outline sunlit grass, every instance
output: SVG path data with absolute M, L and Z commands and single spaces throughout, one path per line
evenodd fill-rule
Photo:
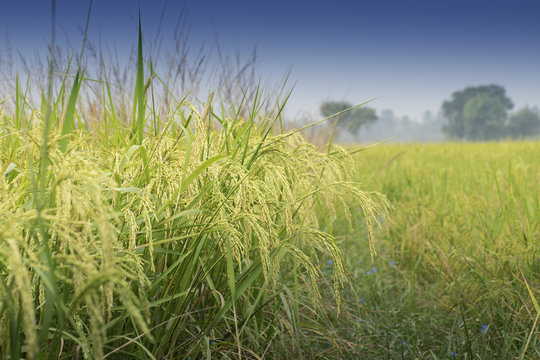
M 211 93 L 200 105 L 187 94 L 175 94 L 144 55 L 140 27 L 132 89 L 105 79 L 89 79 L 80 57 L 71 59 L 60 75 L 49 70 L 49 87 L 43 87 L 36 103 L 29 94 L 29 85 L 15 76 L 13 93 L 0 103 L 0 358 L 177 359 L 198 358 L 473 359 L 540 358 L 538 333 L 540 268 L 540 146 L 538 142 L 413 145 L 379 145 L 368 148 L 315 147 L 301 136 L 301 129 L 287 132 L 281 114 L 290 94 L 285 93 L 273 104 L 258 85 L 236 89 L 237 80 L 225 85 L 229 93 Z
M 317 347 L 306 347 L 306 330 L 318 322 L 303 323 L 303 312 L 321 310 L 320 262 L 331 261 L 335 276 L 329 284 L 337 314 L 341 306 L 339 294 L 346 282 L 342 253 L 333 232 L 336 223 L 351 229 L 360 217 L 366 221 L 361 227 L 370 240 L 364 250 L 368 255 L 372 249 L 376 217 L 385 213 L 389 205 L 383 195 L 365 192 L 353 178 L 354 163 L 349 152 L 332 145 L 323 153 L 302 139 L 298 131 L 274 134 L 284 102 L 277 106 L 274 114 L 261 113 L 262 91 L 257 90 L 253 103 L 219 104 L 221 108 L 234 110 L 215 113 L 211 95 L 201 111 L 184 99 L 174 102 L 167 113 L 159 115 L 147 98 L 151 82 L 160 80 L 151 67 L 144 69 L 141 39 L 138 48 L 138 65 L 131 123 L 122 122 L 110 93 L 109 83 L 103 83 L 102 108 L 93 117 L 77 104 L 85 70 L 79 68 L 68 91 L 68 72 L 55 98 L 50 101 L 44 95 L 39 107 L 29 101 L 17 81 L 13 113 L 1 110 L 0 137 L 0 279 L 0 349 L 2 358 L 70 358 L 191 358 L 210 357 L 255 358 L 267 355 L 318 353 Z
M 340 318 L 331 322 L 338 340 L 332 352 L 349 350 L 359 358 L 385 359 L 390 358 L 487 359 L 538 358 L 540 354 L 537 322 L 540 273 L 540 168 L 537 158 L 540 148 L 539 142 L 509 142 L 505 143 L 460 143 L 417 145 L 380 145 L 361 153 L 356 159 L 359 179 L 368 187 L 386 193 L 393 206 L 389 218 L 380 218 L 385 227 L 377 243 L 379 256 L 373 265 L 361 250 L 365 242 L 346 241 L 342 246 L 346 251 L 346 268 L 354 285 L 344 298 L 343 303 L 350 306 L 344 313 L 347 320 Z

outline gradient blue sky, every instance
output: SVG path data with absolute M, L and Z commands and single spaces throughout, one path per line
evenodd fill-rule
M 443 1 L 436 0 L 320 1 L 233 1 L 200 0 L 186 1 L 141 0 L 144 35 L 154 36 L 164 6 L 167 5 L 164 22 L 165 33 L 171 29 L 184 5 L 188 15 L 187 20 L 191 27 L 191 43 L 195 48 L 204 41 L 212 42 L 216 31 L 225 50 L 247 52 L 257 45 L 260 61 L 258 69 L 264 80 L 281 78 L 292 67 L 291 80 L 297 83 L 288 107 L 289 113 L 315 112 L 323 100 L 347 100 L 356 104 L 378 96 L 371 105 L 378 110 L 388 108 L 417 120 L 426 109 L 436 112 L 451 93 L 470 85 L 497 84 L 504 86 L 517 107 L 540 104 L 540 1 L 523 0 L 505 1 L 463 0 Z M 39 48 L 50 36 L 50 2 L 45 0 L 2 1 L 0 8 L 0 32 L 8 31 L 14 47 L 26 50 Z M 122 51 L 136 43 L 136 31 L 139 2 L 124 0 L 94 0 L 89 37 L 101 37 L 103 42 Z M 84 26 L 89 1 L 77 0 L 57 0 L 58 37 L 61 41 L 63 30 L 73 35 L 71 41 L 81 40 L 77 28 Z

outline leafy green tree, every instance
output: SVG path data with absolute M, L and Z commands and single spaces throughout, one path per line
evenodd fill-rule
M 485 85 L 487 86 L 468 87 L 461 91 L 453 92 L 451 100 L 443 101 L 442 108 L 443 113 L 447 120 L 447 123 L 443 125 L 442 129 L 446 136 L 450 138 L 466 139 L 471 140 L 482 140 L 497 139 L 503 135 L 505 127 L 505 122 L 507 115 L 507 111 L 513 107 L 513 102 L 506 96 L 504 87 L 496 85 Z
M 502 137 L 505 129 L 505 121 L 507 116 L 504 104 L 497 98 L 484 93 L 479 93 L 467 101 L 463 109 L 464 128 L 466 138 L 470 140 L 492 140 Z
M 343 128 L 354 136 L 357 137 L 361 127 L 370 125 L 378 119 L 375 110 L 369 107 L 363 106 L 346 112 L 335 117 L 335 119 L 332 123 L 335 129 L 337 135 Z M 340 101 L 327 101 L 322 104 L 320 108 L 321 115 L 324 117 L 328 117 L 332 115 L 336 114 L 353 106 L 351 103 Z
M 523 108 L 516 113 L 510 117 L 509 122 L 507 126 L 506 133 L 513 138 L 523 138 L 531 136 L 536 136 L 540 134 L 540 118 L 539 114 L 528 108 Z

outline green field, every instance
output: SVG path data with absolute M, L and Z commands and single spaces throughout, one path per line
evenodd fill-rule
M 262 97 L 256 97 L 252 103 L 231 107 L 221 102 L 213 106 L 211 96 L 201 110 L 184 99 L 177 100 L 163 116 L 148 103 L 142 61 L 139 65 L 131 120 L 123 121 L 105 83 L 100 112 L 86 112 L 77 106 L 79 74 L 68 87 L 67 74 L 57 95 L 35 106 L 17 84 L 12 109 L 0 108 L 0 299 L 0 353 L 2 358 L 77 358 L 154 359 L 287 357 L 292 353 L 307 358 L 320 353 L 329 337 L 316 313 L 323 310 L 327 287 L 321 285 L 320 261 L 332 262 L 333 278 L 326 280 L 331 290 L 332 310 L 343 307 L 340 295 L 347 280 L 339 239 L 333 234 L 335 225 L 345 232 L 343 220 L 348 220 L 348 232 L 359 219 L 369 240 L 363 253 L 373 253 L 377 216 L 386 216 L 389 204 L 383 194 L 368 192 L 354 178 L 354 161 L 350 153 L 335 145 L 322 153 L 302 138 L 299 131 L 281 132 L 280 107 L 274 115 L 263 116 L 258 111 Z
M 393 206 L 390 217 L 382 219 L 384 231 L 379 234 L 377 244 L 378 256 L 372 265 L 355 238 L 343 243 L 353 290 L 347 298 L 351 308 L 345 322 L 355 327 L 336 322 L 336 337 L 348 341 L 336 344 L 336 352 L 354 344 L 358 358 L 423 358 L 529 359 L 540 358 L 539 334 L 537 326 L 540 270 L 540 145 L 537 141 L 498 143 L 451 143 L 416 145 L 380 145 L 362 152 L 355 157 L 358 171 L 357 178 L 369 188 L 385 193 Z M 358 296 L 366 302 L 358 303 Z
M 40 102 L 33 102 L 17 78 L 13 95 L 0 106 L 0 359 L 327 359 L 540 359 L 538 324 L 540 288 L 540 142 L 448 143 L 421 145 L 378 145 L 367 148 L 330 145 L 320 149 L 303 139 L 301 129 L 284 132 L 283 100 L 271 105 L 259 88 L 235 105 L 210 98 L 197 107 L 184 98 L 175 98 L 150 66 L 144 66 L 140 31 L 136 79 L 129 105 L 112 95 L 109 81 L 101 81 L 90 108 L 80 92 L 87 82 L 81 68 L 61 74 L 58 89 L 43 90 Z M 154 86 L 171 97 L 165 105 L 154 97 Z

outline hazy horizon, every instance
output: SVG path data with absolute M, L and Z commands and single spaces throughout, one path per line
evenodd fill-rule
M 316 114 L 321 103 L 327 100 L 344 100 L 357 104 L 377 97 L 370 105 L 377 110 L 392 109 L 397 116 L 419 121 L 426 110 L 437 113 L 443 101 L 454 92 L 469 86 L 496 84 L 503 86 L 517 108 L 540 105 L 540 73 L 537 65 L 540 61 L 540 43 L 533 34 L 540 34 L 540 23 L 536 18 L 540 5 L 532 1 L 519 1 L 511 3 L 505 1 L 443 2 L 414 1 L 405 3 L 399 1 L 359 2 L 338 1 L 331 4 L 319 1 L 258 3 L 246 1 L 223 2 L 205 0 L 183 2 L 141 1 L 143 33 L 149 43 L 160 27 L 165 42 L 183 10 L 190 29 L 189 46 L 195 50 L 203 43 L 212 44 L 217 39 L 224 50 L 232 54 L 237 51 L 247 55 L 256 45 L 258 53 L 257 71 L 263 81 L 279 82 L 290 68 L 289 84 L 296 85 L 287 107 L 287 113 L 293 116 L 302 113 Z M 13 48 L 27 54 L 37 51 L 50 39 L 50 2 L 33 0 L 3 4 L 0 20 L 4 39 L 9 36 Z M 136 44 L 139 3 L 127 0 L 115 1 L 94 0 L 88 37 L 125 55 Z M 80 41 L 89 2 L 60 0 L 57 4 L 57 39 L 61 43 L 66 33 L 75 45 Z M 0 44 L 0 51 L 5 54 L 6 41 Z

